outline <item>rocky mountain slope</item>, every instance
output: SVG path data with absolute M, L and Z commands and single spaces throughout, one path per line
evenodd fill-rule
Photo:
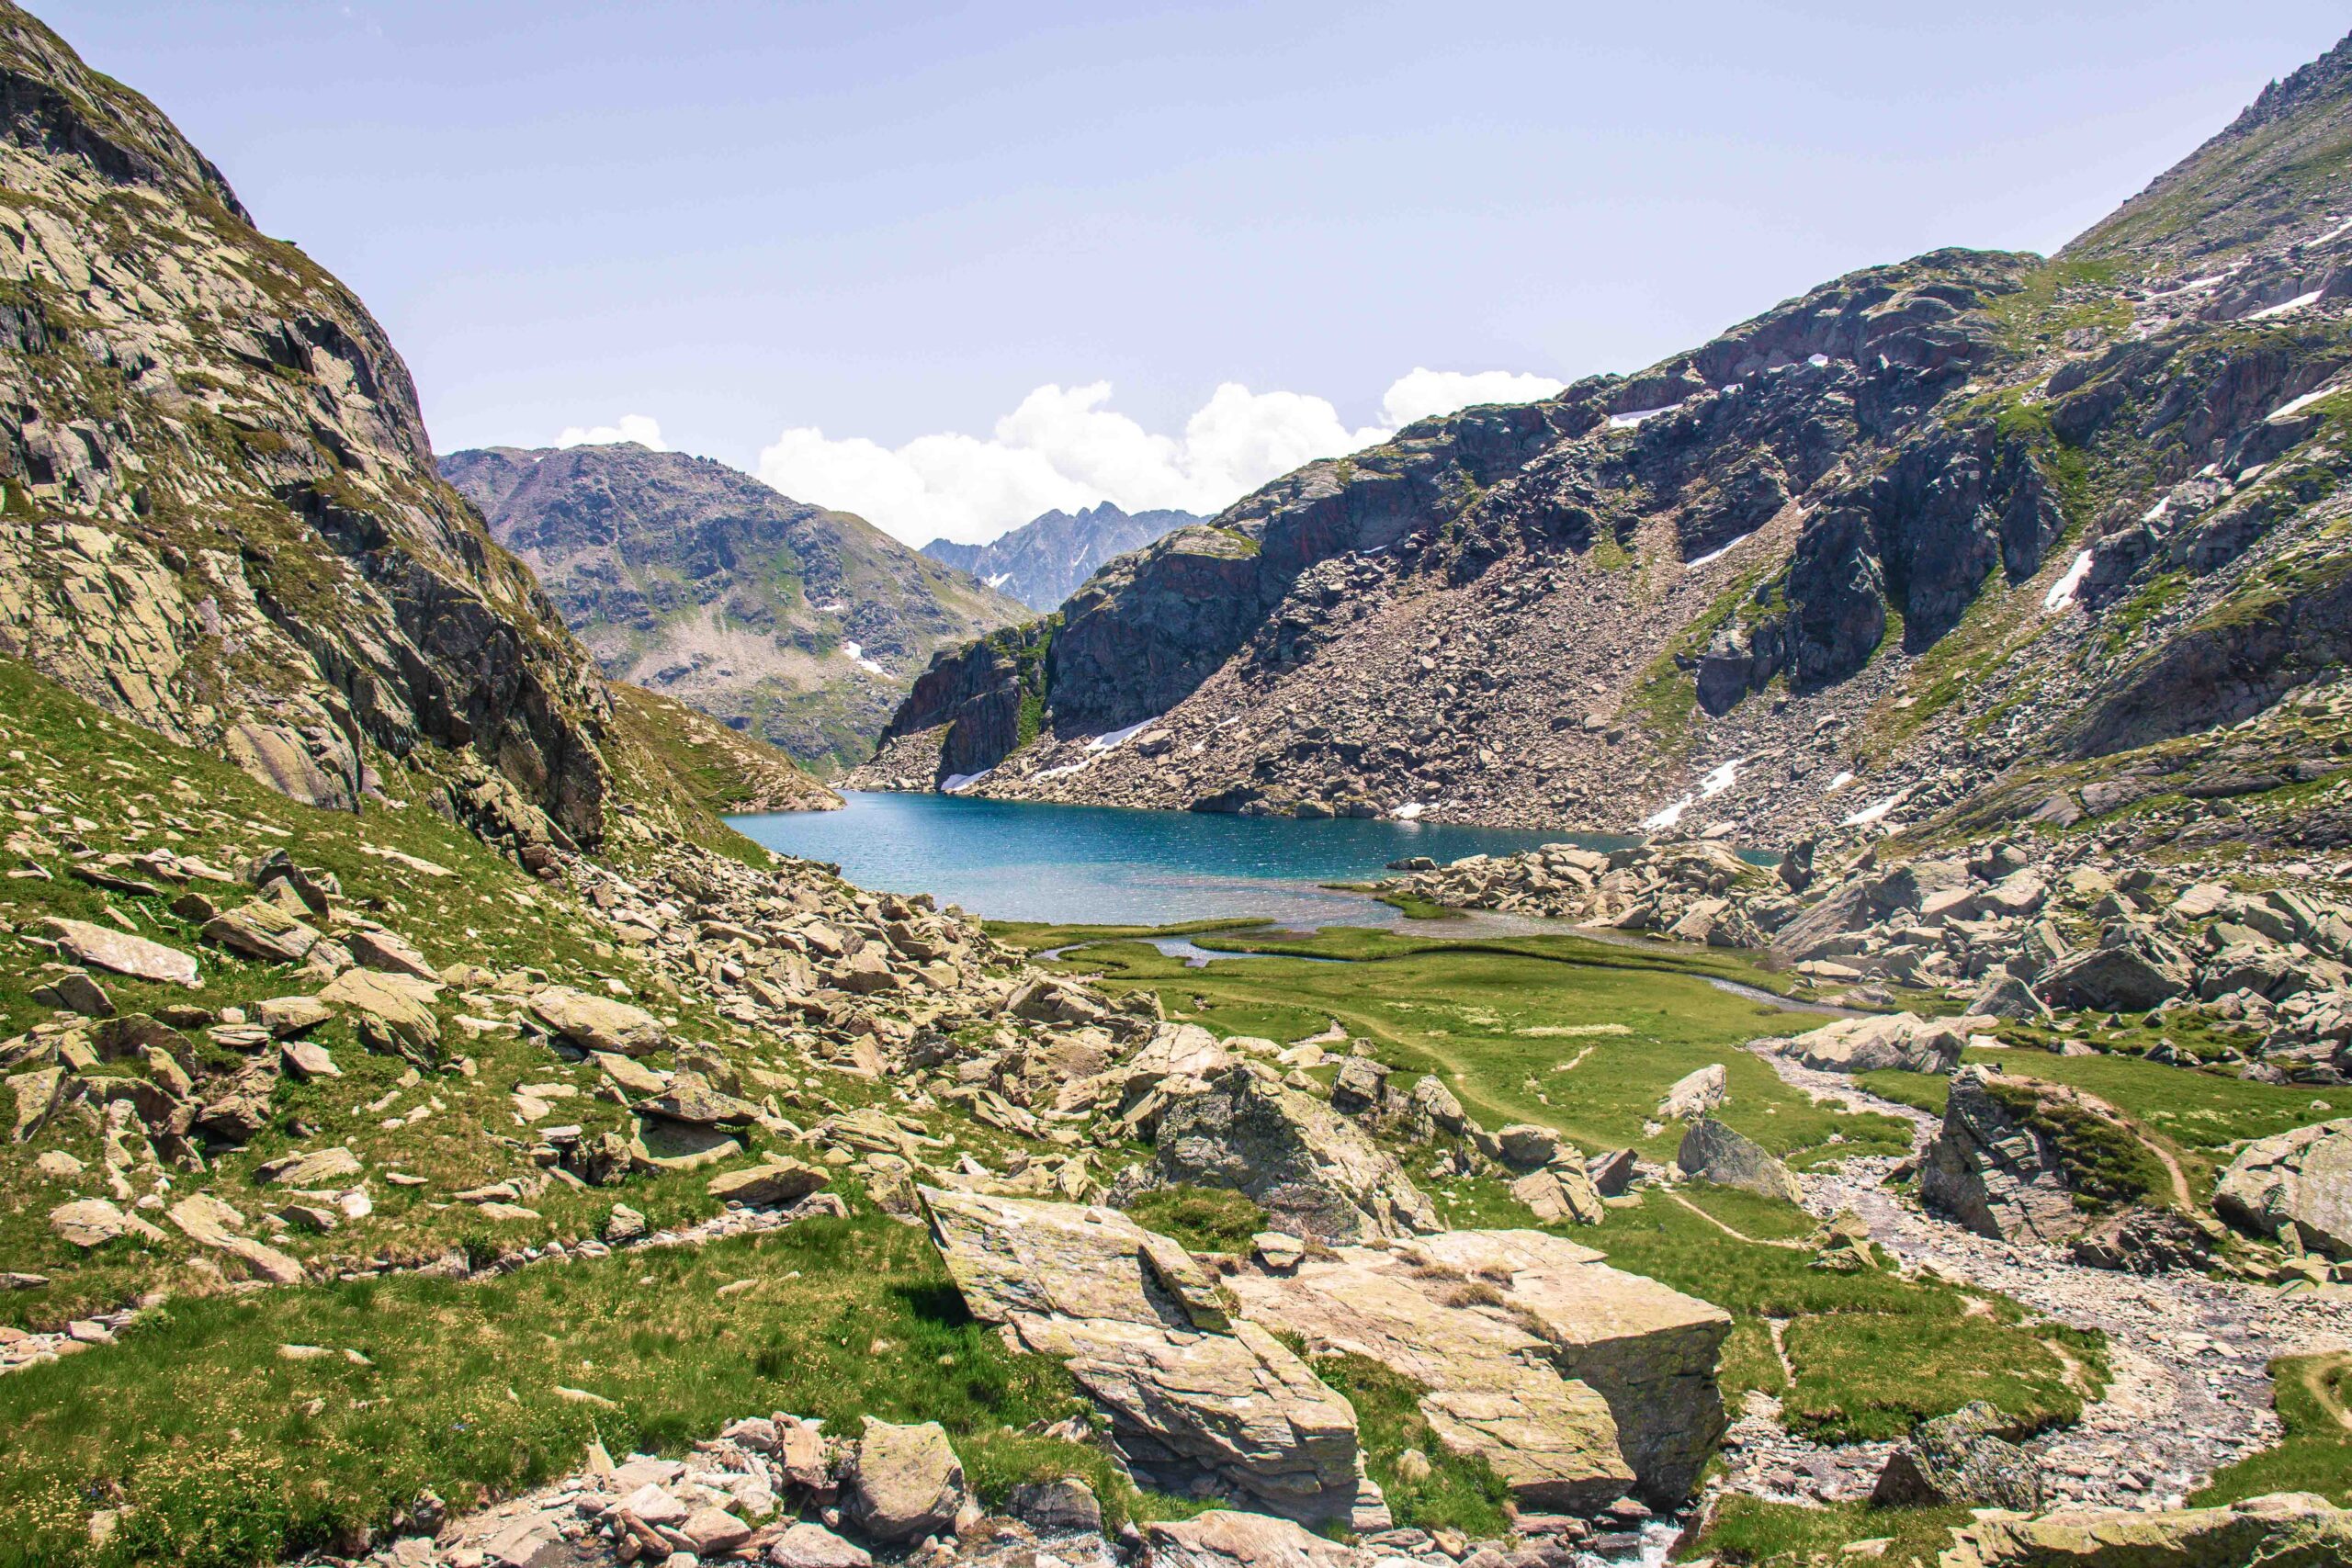
M 912 551 L 857 517 L 790 501 L 752 478 L 708 459 L 621 444 L 541 450 L 498 448 L 445 454 L 440 472 L 482 511 L 495 537 L 532 567 L 575 636 L 588 646 L 605 674 L 668 694 L 781 747 L 800 761 L 825 771 L 859 761 L 933 650 L 1026 616 L 1020 604 Z
M 1159 509 L 1131 514 L 1107 502 L 1075 513 L 1052 511 L 983 545 L 967 545 L 939 538 L 923 547 L 922 553 L 964 571 L 1042 613 L 1054 610 L 1110 559 L 1148 545 L 1178 528 L 1205 521 L 1193 513 Z
M 606 685 L 525 568 L 492 542 L 474 510 L 437 477 L 407 369 L 360 302 L 295 248 L 260 234 L 223 178 L 147 101 L 87 69 L 40 23 L 12 6 L 0 11 L 0 651 L 31 663 L 107 709 L 175 739 L 217 750 L 300 801 L 354 809 L 380 795 L 429 796 L 520 838 L 595 844 L 630 784 L 659 783 L 658 765 L 622 754 Z
M 2298 722 L 2266 724 L 2261 745 L 2225 730 L 2337 671 L 2345 655 L 2341 376 L 2352 358 L 2352 183 L 2345 164 L 2352 51 L 2342 47 L 2270 90 L 2235 124 L 2055 259 L 1950 250 L 1841 277 L 1638 376 L 1589 378 L 1546 401 L 1428 420 L 1354 458 L 1315 464 L 1107 569 L 1071 599 L 1044 656 L 1036 736 L 1009 753 L 922 728 L 911 704 L 867 778 L 914 785 L 992 767 L 982 794 L 1209 809 L 1416 816 L 1624 829 L 1708 827 L 1776 844 L 1851 818 L 1913 825 L 1949 813 L 2081 819 L 2142 802 L 2327 784 L 2340 770 Z

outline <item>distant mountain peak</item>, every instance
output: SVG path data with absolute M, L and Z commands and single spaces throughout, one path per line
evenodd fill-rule
M 1056 509 L 983 545 L 936 539 L 922 547 L 923 554 L 965 571 L 1038 611 L 1052 611 L 1112 558 L 1149 545 L 1176 529 L 1203 520 L 1189 513 L 1164 509 L 1131 514 L 1107 500 L 1072 513 Z

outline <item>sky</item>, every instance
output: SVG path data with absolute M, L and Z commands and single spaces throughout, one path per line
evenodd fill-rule
M 711 0 L 35 0 L 34 8 L 94 65 L 151 96 L 227 175 L 265 231 L 297 243 L 360 293 L 409 361 L 438 449 L 630 438 L 720 458 L 803 500 L 860 512 L 907 540 L 985 538 L 1046 510 L 1101 501 L 1212 512 L 1303 461 L 1357 449 L 1415 417 L 1642 367 L 1834 276 L 1949 244 L 2052 251 L 2222 126 L 2266 84 L 2333 46 L 2348 23 L 2339 3 L 1990 0 L 1946 7 L 1683 0 L 1678 5 L 1283 0 L 1241 4 Z

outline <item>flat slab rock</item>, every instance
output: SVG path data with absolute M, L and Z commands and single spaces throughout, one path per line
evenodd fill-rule
M 1302 1262 L 1293 1273 L 1243 1272 L 1227 1282 L 1247 1318 L 1322 1347 L 1369 1356 L 1430 1388 L 1420 1407 L 1449 1447 L 1486 1455 L 1525 1508 L 1547 1510 L 1599 1507 L 1632 1487 L 1666 1503 L 1687 1497 L 1725 1426 L 1714 1368 L 1731 1321 L 1722 1310 L 1645 1278 L 1611 1269 L 1598 1252 L 1541 1231 L 1451 1231 L 1379 1248 L 1346 1247 Z
M 1139 1479 L 1175 1490 L 1201 1476 L 1275 1513 L 1313 1523 L 1338 1520 L 1358 1529 L 1386 1529 L 1387 1513 L 1376 1486 L 1363 1475 L 1354 1410 L 1265 1328 L 1226 1315 L 1211 1277 L 1182 1247 L 1110 1209 L 925 1189 L 920 1189 L 932 1234 L 969 1309 L 982 1321 L 1005 1325 L 1022 1348 L 1059 1359 L 1111 1416 L 1113 1439 Z
M 128 976 L 195 987 L 199 984 L 198 962 L 193 956 L 142 937 L 83 921 L 62 919 L 45 919 L 35 923 L 34 933 L 56 942 L 60 949 L 82 964 Z

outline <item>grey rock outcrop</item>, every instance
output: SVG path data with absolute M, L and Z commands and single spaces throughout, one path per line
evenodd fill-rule
M 2252 1142 L 2239 1152 L 2215 1190 L 2214 1205 L 2224 1220 L 2265 1239 L 2277 1239 L 2282 1226 L 2291 1222 L 2302 1247 L 2338 1258 L 2352 1258 L 2352 1118 L 2301 1128 Z
M 944 1530 L 954 1522 L 968 1493 L 963 1468 L 944 1429 L 935 1422 L 897 1426 L 867 1416 L 861 1437 L 849 1450 L 842 1473 L 848 1513 L 868 1535 L 886 1542 L 905 1541 Z
M 2050 1136 L 2029 1124 L 1994 1091 L 2002 1087 L 2027 1095 L 2058 1092 L 2033 1080 L 2007 1078 L 1981 1066 L 1962 1068 L 1951 1081 L 1945 1117 L 1939 1134 L 1929 1145 L 1921 1168 L 1920 1197 L 1927 1208 L 1949 1215 L 1980 1235 L 2005 1240 L 2064 1241 L 2083 1228 L 2089 1216 L 2076 1205 L 2061 1151 Z
M 1883 1467 L 1870 1501 L 1876 1506 L 1960 1506 L 1996 1508 L 2030 1513 L 2042 1506 L 2042 1483 L 2039 1460 L 1998 1435 L 2005 1421 L 1996 1407 L 1978 1400 L 1952 1413 L 1923 1423 L 1909 1438 L 1898 1443 Z
M 1737 1188 L 1795 1203 L 1802 1202 L 1802 1191 L 1785 1166 L 1758 1145 L 1716 1119 L 1705 1116 L 1690 1123 L 1679 1145 L 1676 1161 L 1688 1178 L 1717 1185 Z
M 1852 1073 L 1894 1069 L 1943 1076 L 1954 1070 L 1968 1039 L 1963 1032 L 1946 1020 L 1928 1020 L 1905 1012 L 1857 1019 L 1843 1019 L 1785 1042 L 1779 1049 L 1808 1067 L 1823 1071 Z
M 1261 1077 L 1247 1065 L 1230 1067 L 1211 1080 L 1205 1091 L 1178 1099 L 1161 1115 L 1156 1160 L 1159 1176 L 1171 1183 L 1220 1187 L 1240 1191 L 1266 1208 L 1282 1230 L 1329 1242 L 1401 1236 L 1440 1228 L 1435 1210 L 1394 1159 L 1352 1123 L 1313 1099 Z

